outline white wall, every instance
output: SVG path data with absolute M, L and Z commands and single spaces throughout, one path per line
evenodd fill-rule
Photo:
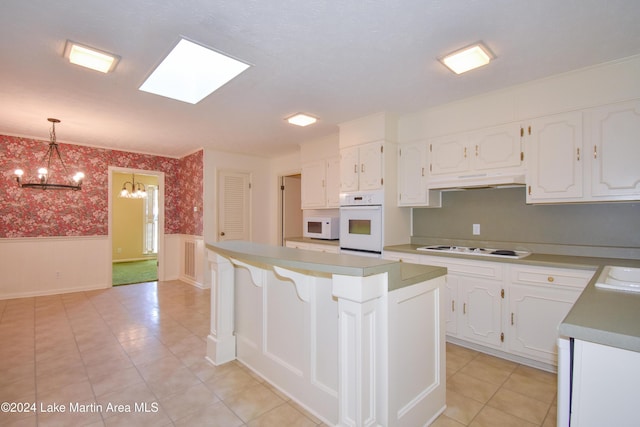
M 0 239 L 0 299 L 6 299 L 56 294 L 110 288 L 111 284 L 111 270 L 110 259 L 111 245 L 108 236 L 82 236 L 80 237 L 54 237 L 12 238 Z M 165 235 L 164 249 L 165 254 L 159 270 L 160 278 L 164 273 L 164 280 L 173 280 L 180 279 L 180 251 L 181 235 Z M 198 287 L 204 280 L 204 273 L 200 269 L 198 279 Z
M 520 122 L 542 116 L 588 108 L 599 105 L 640 98 L 640 55 L 631 57 L 557 75 L 504 89 L 465 99 L 452 103 L 401 116 L 398 122 L 398 143 L 404 143 L 439 136 L 513 122 Z

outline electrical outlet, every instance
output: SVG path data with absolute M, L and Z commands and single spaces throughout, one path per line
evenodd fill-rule
M 117 255 L 118 254 L 121 254 L 122 252 L 122 248 L 118 247 L 116 250 Z
M 473 235 L 480 235 L 480 224 L 473 224 Z

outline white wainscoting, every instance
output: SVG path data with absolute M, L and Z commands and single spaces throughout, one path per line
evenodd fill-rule
M 5 299 L 65 293 L 108 288 L 111 287 L 110 240 L 108 236 L 77 236 L 65 237 L 0 238 L 0 299 Z M 160 259 L 160 277 L 164 280 L 180 280 L 202 288 L 206 288 L 204 274 L 206 264 L 203 237 L 177 234 L 165 234 L 163 255 Z M 193 276 L 183 275 L 184 264 L 184 245 L 186 241 L 193 242 L 195 246 Z
M 107 288 L 111 286 L 109 279 L 111 275 L 108 262 L 110 254 L 109 240 L 107 236 L 91 236 L 89 237 L 60 237 L 14 238 L 0 239 L 0 299 L 4 299 L 56 294 Z

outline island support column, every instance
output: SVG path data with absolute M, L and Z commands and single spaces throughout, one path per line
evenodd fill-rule
M 388 286 L 388 277 L 386 273 L 364 277 L 333 275 L 332 294 L 338 298 L 339 324 L 339 355 L 338 359 L 339 371 L 339 427 L 386 425 L 388 406 L 388 358 L 386 352 L 388 337 L 386 298 Z
M 211 267 L 212 278 L 211 295 L 211 318 L 210 333 L 207 339 L 207 359 L 215 365 L 219 365 L 236 359 L 236 338 L 234 334 L 234 267 L 228 259 L 209 250 L 208 257 Z

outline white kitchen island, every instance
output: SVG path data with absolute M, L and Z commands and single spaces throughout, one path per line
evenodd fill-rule
M 444 288 L 446 269 L 356 256 L 330 254 L 237 241 L 207 244 L 212 276 L 211 303 L 211 331 L 208 338 L 207 357 L 216 366 L 237 359 L 329 425 L 348 426 L 423 426 L 433 422 L 445 408 L 446 378 L 445 371 Z

